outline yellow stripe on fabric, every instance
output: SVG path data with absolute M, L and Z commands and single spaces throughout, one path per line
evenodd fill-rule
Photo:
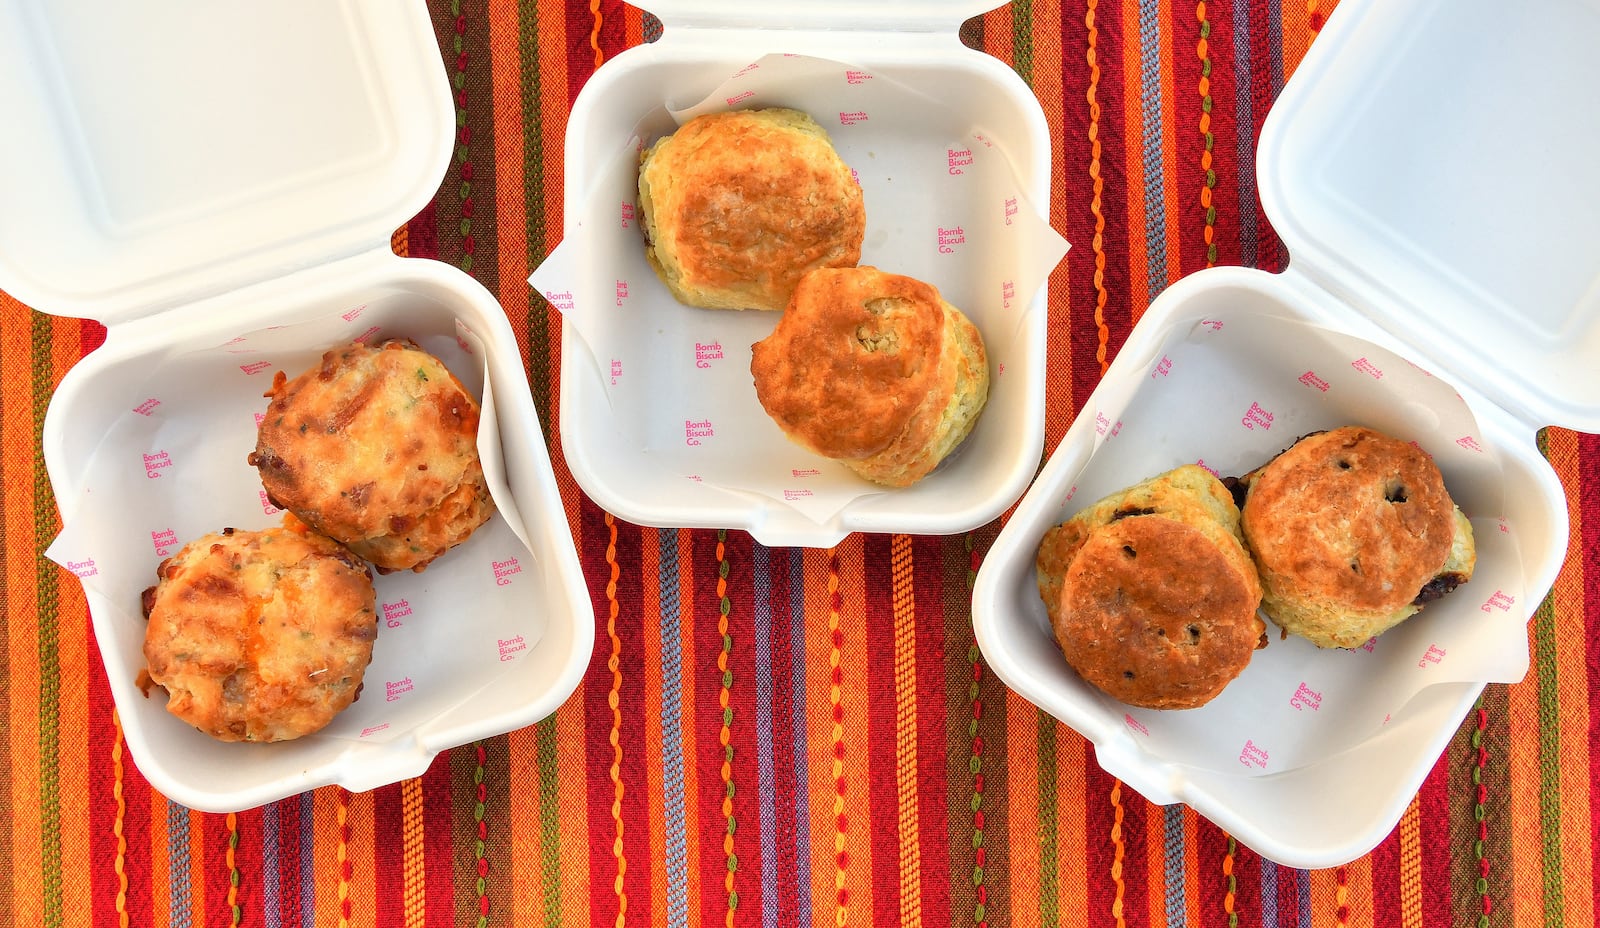
M 1401 923 L 1399 928 L 1422 928 L 1421 818 L 1419 797 L 1413 796 L 1398 825 L 1398 888 Z
M 1594 634 L 1584 610 L 1585 556 L 1582 533 L 1582 502 L 1579 491 L 1585 476 L 1578 471 L 1579 457 L 1574 434 L 1553 428 L 1547 431 L 1549 453 L 1566 492 L 1570 516 L 1567 559 L 1552 591 L 1558 711 L 1558 751 L 1562 885 L 1575 889 L 1562 895 L 1563 912 L 1567 924 L 1595 924 L 1594 894 L 1576 891 L 1577 887 L 1592 886 L 1596 875 L 1592 871 L 1592 816 L 1594 783 L 1590 780 L 1589 754 L 1593 707 L 1589 699 L 1586 645 Z M 1539 603 L 1529 602 L 1524 604 L 1530 613 Z
M 1037 849 L 1042 826 L 1039 815 L 1038 742 L 1036 734 L 1037 708 L 1009 689 L 1005 691 L 1002 707 L 1006 724 L 1005 754 L 1007 765 L 1003 803 L 1006 839 L 1017 849 L 1010 856 L 1010 872 L 1005 876 L 1010 895 L 1011 925 L 1015 928 L 1040 928 L 1040 856 Z
M 919 925 L 921 920 L 921 872 L 919 802 L 917 779 L 918 766 L 916 702 L 917 694 L 916 639 L 916 617 L 911 536 L 900 534 L 891 539 L 891 577 L 894 632 L 893 643 L 896 736 L 895 747 L 898 818 L 900 897 L 900 925 Z
M 660 889 L 662 863 L 666 858 L 666 826 L 664 814 L 663 753 L 663 691 L 661 621 L 648 619 L 662 616 L 660 597 L 661 585 L 660 534 L 671 529 L 645 529 L 641 545 L 642 609 L 647 620 L 642 623 L 642 689 L 644 737 L 641 745 L 646 759 L 644 792 L 648 819 L 648 861 L 658 862 L 651 876 L 656 890 L 636 902 L 635 909 L 644 925 L 664 925 L 667 919 L 665 894 Z M 677 564 L 669 564 L 666 569 L 675 571 Z
M 377 928 L 375 869 L 378 863 L 374 837 L 375 806 L 373 792 L 348 794 L 347 821 L 350 834 L 349 844 L 351 919 L 349 924 L 354 928 Z M 383 866 L 390 865 L 389 848 L 383 850 Z

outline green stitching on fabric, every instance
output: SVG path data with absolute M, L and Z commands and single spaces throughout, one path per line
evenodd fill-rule
M 544 185 L 542 174 L 544 159 L 542 107 L 543 89 L 539 64 L 538 3 L 524 4 L 519 46 L 522 89 L 523 141 L 523 167 L 526 250 L 529 268 L 535 267 L 548 256 Z M 547 445 L 552 443 L 551 425 L 556 415 L 550 394 L 550 355 L 549 324 L 551 308 L 541 295 L 529 300 L 527 315 L 527 354 L 524 360 L 543 437 Z
M 1561 801 L 1559 780 L 1560 710 L 1555 615 L 1552 590 L 1542 601 L 1533 616 L 1534 638 L 1534 660 L 1537 683 L 1540 835 L 1543 880 L 1542 887 L 1544 923 L 1551 925 L 1566 924 L 1565 916 L 1561 830 Z M 1540 429 L 1535 439 L 1541 456 L 1549 457 L 1548 430 Z
M 1033 71 L 1033 61 L 1034 53 L 1032 28 L 1032 0 L 1015 0 L 1012 5 L 1012 19 L 1013 68 L 1026 84 L 1032 87 L 1034 78 Z
M 1041 924 L 1047 928 L 1058 928 L 1060 922 L 1059 901 L 1057 897 L 1058 865 L 1058 825 L 1056 796 L 1057 762 L 1056 723 L 1052 717 L 1041 711 L 1036 711 L 1038 737 L 1039 825 L 1040 858 L 1039 862 L 1040 882 L 1040 910 Z
M 562 861 L 560 851 L 560 785 L 556 733 L 556 716 L 553 714 L 537 725 L 534 731 L 539 774 L 538 782 L 539 800 L 541 873 L 544 890 L 544 920 L 548 928 L 560 928 L 563 920 L 561 889 Z
M 34 453 L 34 522 L 35 526 L 39 680 L 38 736 L 40 791 L 39 795 L 43 918 L 42 925 L 55 926 L 63 924 L 61 809 L 59 772 L 60 690 L 59 622 L 60 616 L 56 566 L 42 555 L 55 533 L 55 503 L 40 453 Z M 36 312 L 32 315 L 31 340 L 33 449 L 42 448 L 44 416 L 53 388 L 51 360 L 52 326 L 49 316 Z

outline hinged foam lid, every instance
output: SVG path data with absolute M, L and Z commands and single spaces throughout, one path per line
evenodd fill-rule
M 455 131 L 449 84 L 424 3 L 341 0 L 211 4 L 111 4 L 80 0 L 27 0 L 0 5 L 0 287 L 40 310 L 119 321 L 378 246 L 431 199 L 450 161 Z
M 1591 0 L 1551 0 L 1527 5 L 1475 0 L 1343 0 L 1266 120 L 1257 159 L 1263 206 L 1291 254 L 1291 268 L 1314 279 L 1432 360 L 1437 374 L 1470 385 L 1534 426 L 1553 424 L 1600 432 L 1600 123 L 1600 53 L 1600 8 Z
M 999 0 L 880 0 L 876 3 L 857 0 L 807 0 L 791 3 L 775 3 L 757 0 L 641 0 L 639 5 L 657 16 L 666 27 L 681 26 L 717 28 L 804 29 L 844 29 L 866 31 L 911 31 L 944 32 L 954 35 L 965 20 L 1005 4 Z

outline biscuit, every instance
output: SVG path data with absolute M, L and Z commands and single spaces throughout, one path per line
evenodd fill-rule
M 279 370 L 266 394 L 271 400 L 259 428 L 256 449 L 246 460 L 257 469 L 272 504 L 291 512 L 319 532 L 340 541 L 383 573 L 409 569 L 419 572 L 448 549 L 464 541 L 493 514 L 493 505 L 476 448 L 480 405 L 440 361 L 408 339 L 369 345 L 357 342 L 325 352 L 319 365 L 290 380 Z
M 1284 452 L 1238 481 L 1246 493 L 1242 509 L 1242 530 L 1260 571 L 1264 591 L 1263 610 L 1282 628 L 1324 647 L 1355 648 L 1419 611 L 1423 605 L 1470 579 L 1477 558 L 1470 523 L 1451 499 L 1436 464 L 1419 447 L 1365 427 L 1350 426 L 1305 436 Z
M 1037 583 L 1062 655 L 1083 679 L 1124 704 L 1153 709 L 1189 709 L 1207 704 L 1241 673 L 1257 649 L 1266 645 L 1265 625 L 1256 613 L 1262 593 L 1257 573 L 1239 536 L 1238 512 L 1228 491 L 1214 475 L 1195 465 L 1184 465 L 1103 499 L 1046 532 L 1036 554 Z
M 859 262 L 865 231 L 865 208 L 861 188 L 824 131 L 809 115 L 793 109 L 772 108 L 707 114 L 691 120 L 641 153 L 638 192 L 648 262 L 679 302 L 703 308 L 782 310 L 802 274 L 818 267 L 851 267 Z
M 357 698 L 378 630 L 370 568 L 337 542 L 315 533 L 281 526 L 258 531 L 225 530 L 195 539 L 159 565 L 157 583 L 145 591 L 142 605 L 148 621 L 143 649 L 147 665 L 144 677 L 168 691 L 167 711 L 219 740 L 267 742 L 298 738 L 321 729 Z
M 989 396 L 989 371 L 983 340 L 975 325 L 928 283 L 865 266 L 808 272 L 770 336 L 752 345 L 751 371 L 759 403 L 791 440 L 815 453 L 836 460 L 865 479 L 887 487 L 906 487 L 925 477 L 969 435 Z

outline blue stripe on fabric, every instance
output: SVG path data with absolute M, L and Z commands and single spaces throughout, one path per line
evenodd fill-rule
M 803 550 L 792 547 L 789 551 L 790 628 L 792 693 L 795 778 L 796 787 L 794 791 L 796 839 L 795 851 L 798 910 L 795 925 L 809 925 L 813 923 L 811 905 L 811 840 L 809 829 L 807 747 L 805 624 L 803 570 Z
M 1279 921 L 1278 902 L 1278 882 L 1279 866 L 1274 862 L 1259 856 L 1260 866 L 1260 908 L 1262 925 L 1277 925 Z
M 1158 0 L 1140 0 L 1139 18 L 1141 115 L 1142 125 L 1141 151 L 1145 177 L 1145 228 L 1147 240 L 1147 288 L 1152 299 L 1168 285 L 1165 204 L 1164 198 L 1163 133 L 1161 114 L 1160 43 L 1159 21 L 1160 7 Z
M 773 693 L 771 638 L 772 630 L 771 549 L 755 542 L 752 546 L 753 560 L 753 603 L 756 699 L 755 706 L 757 767 L 758 771 L 759 842 L 761 851 L 762 921 L 763 928 L 778 928 L 778 910 L 776 836 L 776 807 L 774 774 L 772 701 Z
M 1186 863 L 1185 859 L 1184 806 L 1175 803 L 1163 807 L 1165 902 L 1166 921 L 1168 928 L 1183 928 L 1186 924 L 1187 911 L 1185 889 Z
M 261 844 L 262 852 L 261 883 L 263 924 L 269 928 L 279 928 L 281 924 L 280 818 L 283 803 L 294 801 L 287 799 L 271 803 L 262 810 L 261 823 Z
M 191 928 L 193 913 L 191 894 L 191 870 L 189 822 L 190 809 L 168 800 L 167 805 L 167 823 L 169 850 L 169 917 L 172 928 Z
M 685 928 L 688 923 L 688 875 L 684 761 L 681 734 L 682 698 L 682 633 L 679 603 L 679 532 L 669 529 L 658 529 L 658 541 L 662 702 L 663 818 L 665 834 L 664 862 L 667 926 Z
M 1256 179 L 1254 155 L 1254 121 L 1251 88 L 1250 8 L 1252 0 L 1233 0 L 1234 57 L 1236 73 L 1236 114 L 1239 205 L 1238 209 L 1241 254 L 1240 263 L 1247 267 L 1255 267 L 1258 257 L 1258 235 L 1255 191 Z

